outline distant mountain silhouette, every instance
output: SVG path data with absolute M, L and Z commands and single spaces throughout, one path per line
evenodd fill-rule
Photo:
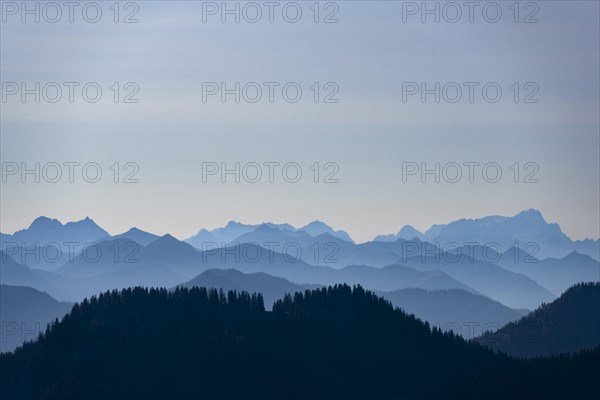
M 48 293 L 54 297 L 60 299 L 64 299 L 67 297 L 65 293 L 51 278 L 54 274 L 50 272 L 45 273 L 44 271 L 31 269 L 26 265 L 18 263 L 4 252 L 0 251 L 0 284 L 15 286 L 25 286 L 34 288 Z
M 477 293 L 474 289 L 437 270 L 420 271 L 401 265 L 392 265 L 380 268 L 365 266 L 349 266 L 339 270 L 327 267 L 313 266 L 290 256 L 268 250 L 255 245 L 248 244 L 202 252 L 166 234 L 145 247 L 125 238 L 101 241 L 58 269 L 55 273 L 32 270 L 22 264 L 15 273 L 0 277 L 2 283 L 30 286 L 51 293 L 56 299 L 73 301 L 109 289 L 141 285 L 145 286 L 176 285 L 191 279 L 209 269 L 236 269 L 244 273 L 266 273 L 275 277 L 283 278 L 300 285 L 327 285 L 339 283 L 360 284 L 370 289 L 388 291 L 411 287 L 421 288 L 430 290 L 456 288 Z
M 2 329 L 2 337 L 0 341 L 0 352 L 11 352 L 18 346 L 22 345 L 24 341 L 36 340 L 39 333 L 45 331 L 47 324 L 65 315 L 71 308 L 73 304 L 59 302 L 47 294 L 29 287 L 18 286 L 0 285 L 0 325 Z
M 63 250 L 63 246 L 61 246 L 57 243 L 36 244 L 26 245 L 20 245 L 13 241 L 3 242 L 2 251 L 9 256 L 17 263 L 27 265 L 34 269 L 53 272 L 57 270 L 75 254 L 82 250 L 83 246 L 73 247 L 72 250 L 67 249 Z
M 244 224 L 234 221 L 230 221 L 223 227 L 214 229 L 210 232 L 213 237 L 215 237 L 218 242 L 228 243 L 232 241 L 241 235 L 252 231 L 256 229 L 259 225 L 250 225 Z
M 178 240 L 167 233 L 144 248 L 144 257 L 149 261 L 159 263 L 163 262 L 174 263 L 193 263 L 197 261 L 199 253 L 195 248 L 188 244 Z
M 18 243 L 20 245 L 24 243 L 28 246 L 38 243 L 42 246 L 48 243 L 56 243 L 64 249 L 64 243 L 69 242 L 76 242 L 82 245 L 93 242 L 104 237 L 109 236 L 108 232 L 99 227 L 95 222 L 88 217 L 82 220 L 74 222 L 69 222 L 64 225 L 56 219 L 51 219 L 43 216 L 34 220 L 28 228 L 18 231 L 11 235 L 3 235 L 3 241 L 9 241 Z
M 591 239 L 587 239 L 583 240 L 577 240 L 573 242 L 573 250 L 581 254 L 585 254 L 593 258 L 598 261 L 600 261 L 600 239 L 593 240 Z
M 444 330 L 451 330 L 467 339 L 480 335 L 486 330 L 494 330 L 503 326 L 507 323 L 518 319 L 528 312 L 527 310 L 517 310 L 507 307 L 502 304 L 487 297 L 459 289 L 435 290 L 430 291 L 422 289 L 409 288 L 390 292 L 377 292 L 383 297 L 391 301 L 393 305 L 399 307 L 425 321 Z
M 374 239 L 374 241 L 395 241 L 399 239 L 411 240 L 416 238 L 424 242 L 424 234 L 419 231 L 410 225 L 404 225 L 397 234 L 385 234 L 377 235 Z
M 511 323 L 494 333 L 489 333 L 477 338 L 477 342 L 512 355 L 526 357 L 574 352 L 585 349 L 590 349 L 600 345 L 600 283 L 587 283 L 574 285 L 552 303 L 544 305 L 516 322 Z
M 110 237 L 113 239 L 128 239 L 141 245 L 146 246 L 159 238 L 159 236 L 146 232 L 134 227 L 127 231 L 121 234 Z
M 131 264 L 137 264 L 140 262 L 138 256 L 140 251 L 143 247 L 132 240 L 124 237 L 118 238 L 111 238 L 96 243 L 92 246 L 88 247 L 70 261 L 65 262 L 63 266 L 56 271 L 59 274 L 71 278 L 75 278 L 90 277 L 107 273 Z
M 600 263 L 590 256 L 573 252 L 560 259 L 550 258 L 539 260 L 530 257 L 524 252 L 515 256 L 513 252 L 506 252 L 512 254 L 507 254 L 503 255 L 498 265 L 508 270 L 528 276 L 557 295 L 561 294 L 571 286 L 577 283 L 586 282 L 600 281 Z
M 209 231 L 203 228 L 195 235 L 185 240 L 188 243 L 200 250 L 204 250 L 208 244 L 212 244 L 216 243 L 221 246 L 226 245 L 231 245 L 237 242 L 245 242 L 240 237 L 251 233 L 263 227 L 269 228 L 284 236 L 287 234 L 298 232 L 303 232 L 307 234 L 311 237 L 316 237 L 325 233 L 342 240 L 354 243 L 348 233 L 340 230 L 336 231 L 322 221 L 314 221 L 300 228 L 296 228 L 289 224 L 276 224 L 268 222 L 254 225 L 250 225 L 239 223 L 231 220 L 225 227 L 219 228 Z
M 406 246 L 420 243 L 400 239 L 394 242 L 374 242 L 358 245 L 324 234 L 314 238 L 302 231 L 283 231 L 264 225 L 254 231 L 237 239 L 248 242 L 224 248 L 211 248 L 203 252 L 169 235 L 165 235 L 144 246 L 124 237 L 99 241 L 56 270 L 56 274 L 37 274 L 61 289 L 68 297 L 56 296 L 57 291 L 47 291 L 60 300 L 77 300 L 101 290 L 139 285 L 174 285 L 190 279 L 208 269 L 237 269 L 245 273 L 263 272 L 299 284 L 311 284 L 326 285 L 338 283 L 363 284 L 367 289 L 388 291 L 413 287 L 431 290 L 457 288 L 485 295 L 510 307 L 534 309 L 543 302 L 552 301 L 555 296 L 525 275 L 514 273 L 487 262 L 462 256 L 455 262 L 444 261 L 444 257 L 398 257 Z M 316 267 L 307 262 L 317 255 L 323 260 L 328 254 L 311 252 L 316 243 L 323 250 L 327 244 L 336 243 L 336 261 L 329 267 Z M 280 239 L 277 249 L 283 252 L 285 243 L 293 243 L 284 254 L 261 247 L 255 243 L 272 243 Z M 3 283 L 29 286 L 42 290 L 48 289 L 34 282 L 7 282 Z M 297 254 L 304 256 L 299 260 L 293 257 Z M 367 267 L 374 264 L 381 268 Z M 356 264 L 345 265 L 357 260 Z M 126 280 L 120 283 L 119 277 Z
M 339 269 L 310 265 L 304 262 L 276 252 L 261 248 L 259 257 L 239 257 L 237 260 L 234 256 L 245 253 L 244 246 L 237 250 L 233 248 L 219 249 L 209 254 L 201 254 L 204 269 L 236 269 L 244 273 L 264 272 L 272 276 L 283 278 L 298 284 L 307 284 L 330 285 L 338 283 L 360 284 L 371 290 L 390 291 L 410 287 L 415 287 L 433 290 L 438 289 L 457 288 L 475 292 L 475 290 L 464 284 L 437 270 L 425 271 L 418 271 L 412 268 L 401 265 L 391 265 L 380 268 L 358 265 L 350 266 Z M 257 249 L 257 245 L 246 245 Z
M 309 234 L 310 236 L 317 237 L 323 234 L 328 234 L 332 236 L 349 242 L 354 243 L 350 236 L 347 232 L 340 230 L 335 231 L 329 226 L 323 222 L 316 220 L 298 229 L 299 231 L 303 231 Z
M 195 235 L 185 240 L 185 242 L 200 250 L 205 250 L 209 244 L 219 243 L 219 240 L 207 230 L 203 228 Z
M 76 305 L 62 321 L 54 323 L 38 342 L 25 345 L 14 353 L 0 355 L 0 398 L 56 398 L 65 399 L 116 398 L 125 399 L 138 398 L 275 399 L 328 398 L 350 399 L 435 398 L 571 398 L 594 397 L 600 394 L 597 383 L 600 349 L 568 358 L 521 361 L 497 354 L 450 334 L 443 334 L 361 288 L 343 285 L 295 294 L 277 302 L 270 313 L 265 311 L 262 297 L 245 293 L 208 291 L 203 288 L 167 290 L 130 289 L 105 293 Z
M 302 292 L 307 289 L 316 287 L 313 285 L 303 285 L 295 284 L 285 279 L 274 277 L 265 273 L 257 273 L 245 274 L 234 269 L 210 269 L 202 273 L 193 279 L 177 286 L 186 288 L 199 287 L 222 289 L 227 292 L 233 290 L 240 292 L 244 291 L 250 293 L 261 293 L 264 299 L 266 309 L 270 310 L 276 300 L 282 299 L 287 294 L 293 294 L 296 292 Z
M 573 241 L 561 231 L 560 226 L 555 223 L 547 223 L 539 211 L 531 209 L 519 213 L 513 217 L 495 216 L 490 216 L 477 219 L 461 219 L 445 225 L 434 225 L 423 234 L 410 226 L 404 227 L 396 235 L 379 235 L 373 240 L 378 241 L 393 241 L 400 238 L 408 240 L 415 238 L 435 244 L 440 244 L 477 242 L 483 245 L 491 242 L 499 244 L 503 251 L 514 246 L 516 241 L 523 247 L 529 242 L 536 243 L 539 248 L 538 258 L 556 257 L 561 258 L 575 250 L 600 260 L 600 240 Z
M 288 253 L 293 256 L 313 265 L 323 265 L 335 268 L 341 268 L 348 265 L 361 264 L 376 266 L 384 266 L 392 263 L 399 258 L 400 254 L 379 254 L 367 248 L 339 238 L 327 233 L 323 233 L 317 236 L 313 236 L 302 230 L 291 231 L 287 230 L 283 231 L 263 224 L 257 229 L 236 238 L 235 243 L 256 243 L 264 247 L 271 242 L 275 251 Z
M 295 231 L 294 227 L 288 224 L 279 224 L 267 223 L 251 225 L 241 223 L 234 221 L 229 221 L 226 226 L 212 230 L 210 233 L 217 243 L 223 243 L 228 244 L 234 241 L 240 236 L 253 231 L 263 225 L 265 225 L 278 230 L 284 230 Z
M 568 286 L 577 282 L 592 280 L 599 265 L 585 255 L 572 254 L 560 259 L 542 259 L 535 265 L 510 262 L 515 254 L 519 260 L 536 260 L 520 248 L 512 253 L 510 248 L 499 255 L 494 247 L 474 246 L 462 246 L 462 257 L 455 259 L 456 249 L 443 249 L 415 237 L 409 240 L 400 238 L 393 241 L 376 241 L 359 244 L 334 236 L 343 234 L 318 221 L 299 229 L 287 224 L 272 224 L 248 225 L 232 222 L 211 232 L 201 231 L 190 243 L 182 242 L 169 235 L 160 237 L 134 228 L 122 234 L 110 237 L 90 219 L 65 224 L 40 216 L 28 229 L 17 232 L 15 236 L 45 237 L 55 231 L 64 238 L 70 235 L 90 238 L 100 236 L 89 250 L 88 256 L 99 248 L 102 254 L 99 259 L 91 261 L 81 253 L 81 246 L 77 248 L 73 263 L 67 261 L 71 255 L 49 244 L 46 249 L 52 254 L 58 254 L 59 263 L 37 258 L 31 252 L 32 248 L 10 248 L 10 254 L 17 264 L 29 266 L 34 275 L 29 277 L 37 281 L 1 281 L 8 284 L 22 284 L 43 290 L 62 300 L 74 300 L 111 287 L 127 287 L 117 278 L 122 277 L 128 285 L 145 284 L 152 286 L 159 284 L 177 284 L 190 279 L 210 268 L 234 268 L 246 273 L 263 272 L 287 279 L 298 284 L 332 284 L 340 282 L 337 275 L 333 280 L 331 270 L 357 265 L 383 267 L 391 265 L 404 266 L 423 272 L 435 272 L 439 282 L 442 277 L 434 271 L 442 271 L 445 282 L 432 287 L 422 281 L 409 281 L 417 287 L 431 289 L 460 288 L 485 295 L 510 307 L 534 309 L 542 303 L 551 301 Z M 510 218 L 495 216 L 477 220 L 462 220 L 446 225 L 436 225 L 422 235 L 442 238 L 451 234 L 458 239 L 466 239 L 472 231 L 486 240 L 496 237 L 514 238 L 511 232 L 516 229 L 527 236 L 541 226 L 547 237 L 563 237 L 558 225 L 545 223 L 539 212 L 531 210 Z M 276 243 L 275 251 L 264 250 L 261 260 L 247 262 L 236 260 L 237 253 L 251 243 L 265 245 Z M 221 249 L 214 249 L 215 242 L 203 252 L 195 248 L 207 238 L 214 238 L 220 246 L 228 240 L 236 241 Z M 371 285 L 373 278 L 362 277 L 354 281 L 374 290 L 384 290 L 380 287 Z M 401 231 L 408 237 L 419 233 L 414 228 L 406 227 Z M 387 285 L 385 291 L 410 287 L 403 282 L 398 286 Z M 322 270 L 308 268 L 306 264 L 329 267 Z M 42 285 L 38 278 L 48 281 L 54 288 Z M 57 297 L 59 286 L 68 297 Z M 267 263 L 263 260 L 267 255 L 275 258 Z M 102 279 L 93 282 L 89 279 L 103 275 Z M 432 256 L 431 251 L 443 257 Z M 489 261 L 497 256 L 499 261 Z
M 552 293 L 532 279 L 522 274 L 509 271 L 494 264 L 469 257 L 462 253 L 454 260 L 448 257 L 439 256 L 417 256 L 404 260 L 404 264 L 420 271 L 438 270 L 465 284 L 479 292 L 512 308 L 518 308 L 534 309 L 542 303 L 551 301 L 556 298 Z

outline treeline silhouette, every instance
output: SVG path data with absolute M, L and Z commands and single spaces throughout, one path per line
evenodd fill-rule
M 487 333 L 476 340 L 480 343 L 489 346 L 497 350 L 519 357 L 528 357 L 572 352 L 582 349 L 591 349 L 600 345 L 600 283 L 596 282 L 574 284 L 557 299 L 548 304 L 542 304 L 539 308 L 515 322 L 510 323 L 493 333 Z
M 356 399 L 411 398 L 569 398 L 596 397 L 600 392 L 596 380 L 600 364 L 600 350 L 547 359 L 518 360 L 464 340 L 451 333 L 444 333 L 392 306 L 389 302 L 358 286 L 338 285 L 287 296 L 274 304 L 272 312 L 265 311 L 262 295 L 180 287 L 176 290 L 135 288 L 104 293 L 76 305 L 62 321 L 54 321 L 36 342 L 26 344 L 14 353 L 0 355 L 0 398 L 119 399 L 318 399 L 333 398 Z

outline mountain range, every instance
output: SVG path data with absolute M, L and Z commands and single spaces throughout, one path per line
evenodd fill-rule
M 547 223 L 539 211 L 531 209 L 519 213 L 512 217 L 500 216 L 489 216 L 477 219 L 462 219 L 446 224 L 432 226 L 423 233 L 408 225 L 401 228 L 397 234 L 385 235 L 378 235 L 373 241 L 393 241 L 400 238 L 408 240 L 416 238 L 422 241 L 443 245 L 451 243 L 457 243 L 461 244 L 473 242 L 483 245 L 487 243 L 495 243 L 505 250 L 511 248 L 517 244 L 524 247 L 531 243 L 535 244 L 536 250 L 535 257 L 540 258 L 554 257 L 561 258 L 574 251 L 590 256 L 596 260 L 600 260 L 600 241 L 591 239 L 574 241 L 564 234 L 557 223 Z
M 600 262 L 588 255 L 573 251 L 561 257 L 544 257 L 523 245 L 504 248 L 490 243 L 492 239 L 504 238 L 505 242 L 543 237 L 546 242 L 560 247 L 569 242 L 556 224 L 547 224 L 537 211 L 529 210 L 512 217 L 488 217 L 478 220 L 462 220 L 446 225 L 437 225 L 423 234 L 405 226 L 397 237 L 356 244 L 344 231 L 336 231 L 318 220 L 298 229 L 290 225 L 269 223 L 250 225 L 233 222 L 211 231 L 203 230 L 189 240 L 181 241 L 168 234 L 160 236 L 134 228 L 113 237 L 89 218 L 64 224 L 54 219 L 39 217 L 27 228 L 10 235 L 2 234 L 2 249 L 0 253 L 0 284 L 27 287 L 43 292 L 60 302 L 76 302 L 104 291 L 138 286 L 171 288 L 200 286 L 262 293 L 267 308 L 286 294 L 323 286 L 339 284 L 359 285 L 377 293 L 418 317 L 446 330 L 451 329 L 466 338 L 472 338 L 472 329 L 481 329 L 486 326 L 493 330 L 521 317 L 526 311 L 554 301 L 570 287 L 580 282 L 600 282 Z M 435 240 L 457 240 L 454 246 L 444 246 Z M 476 243 L 460 244 L 476 237 L 480 239 Z M 79 243 L 72 249 L 64 243 Z
M 264 226 L 280 231 L 297 232 L 303 232 L 312 237 L 316 237 L 323 234 L 328 234 L 334 237 L 347 242 L 354 243 L 350 236 L 347 232 L 340 230 L 336 231 L 322 221 L 314 221 L 300 228 L 296 228 L 289 224 L 283 224 L 265 223 L 253 225 L 247 225 L 234 221 L 230 221 L 224 227 L 213 229 L 211 232 L 203 228 L 195 235 L 184 240 L 184 241 L 201 250 L 205 250 L 206 245 L 211 244 L 217 244 L 222 246 L 232 244 L 239 240 L 240 237 L 256 230 Z
M 444 226 L 435 226 L 436 237 L 458 235 L 456 240 L 469 239 L 460 229 L 481 232 L 480 242 L 488 245 L 474 244 L 439 247 L 420 238 L 385 240 L 356 244 L 343 233 L 317 221 L 297 229 L 288 224 L 272 224 L 246 225 L 231 221 L 225 227 L 200 233 L 211 235 L 216 241 L 202 251 L 190 243 L 179 240 L 170 235 L 158 236 L 136 228 L 112 237 L 90 219 L 64 224 L 45 217 L 37 218 L 30 227 L 10 235 L 3 235 L 0 283 L 12 285 L 24 285 L 45 291 L 61 301 L 76 301 L 102 290 L 140 285 L 149 286 L 176 286 L 210 269 L 236 269 L 244 273 L 264 273 L 287 280 L 298 285 L 328 285 L 338 283 L 360 284 L 371 290 L 386 291 L 414 288 L 430 290 L 459 289 L 486 296 L 513 309 L 534 309 L 543 303 L 552 301 L 571 285 L 581 282 L 600 280 L 600 263 L 590 256 L 574 252 L 559 258 L 543 258 L 535 256 L 525 247 L 510 247 L 505 250 L 486 241 L 510 229 L 523 229 L 521 233 L 514 233 L 510 238 L 521 237 L 528 232 L 533 238 L 538 230 L 524 227 L 528 223 L 545 226 L 556 237 L 562 237 L 558 225 L 545 223 L 539 212 L 530 210 L 513 217 L 491 217 L 480 220 L 463 220 Z M 74 249 L 64 248 L 61 240 L 85 244 Z M 489 225 L 487 232 L 480 224 Z
M 88 217 L 82 220 L 74 222 L 68 222 L 64 224 L 57 220 L 42 216 L 35 219 L 28 228 L 17 231 L 11 235 L 3 234 L 1 238 L 3 242 L 13 242 L 20 246 L 24 246 L 53 244 L 57 247 L 66 248 L 65 243 L 78 243 L 81 245 L 88 243 L 94 242 L 102 238 L 110 236 L 108 232 L 98 226 L 93 220 Z

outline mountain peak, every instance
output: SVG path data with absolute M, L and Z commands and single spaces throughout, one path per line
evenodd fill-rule
M 74 222 L 72 222 L 76 224 L 87 225 L 97 225 L 93 219 L 92 219 L 88 216 L 85 217 L 85 218 L 79 221 Z
M 270 231 L 277 230 L 277 229 L 271 226 L 267 223 L 263 223 L 257 227 L 255 231 Z
M 56 219 L 52 219 L 44 216 L 40 216 L 33 221 L 30 226 L 29 229 L 36 227 L 58 227 L 62 226 L 62 223 Z
M 335 231 L 334 229 L 324 222 L 319 220 L 314 220 L 308 224 L 303 227 L 298 229 L 299 231 L 303 231 L 307 233 L 311 236 L 316 237 L 327 234 L 335 238 L 341 239 L 349 242 L 354 243 L 354 242 L 347 232 L 340 230 Z
M 177 239 L 170 234 L 166 234 L 160 237 L 161 240 L 168 241 L 178 241 Z
M 307 224 L 304 228 L 309 227 L 329 227 L 327 224 L 319 220 L 315 220 Z
M 417 238 L 422 236 L 422 233 L 412 226 L 410 225 L 405 225 L 399 231 L 397 236 L 403 238 L 407 239 L 411 239 L 415 237 L 417 237 Z
M 226 225 L 225 227 L 227 228 L 238 227 L 245 225 L 241 223 L 233 220 L 230 220 Z
M 545 223 L 547 221 L 545 221 L 541 212 L 535 209 L 531 209 L 527 210 L 524 210 L 517 214 L 514 218 L 526 219 L 530 221 L 537 221 Z
M 585 255 L 574 250 L 574 251 L 571 252 L 564 257 L 563 256 L 563 260 L 572 260 L 579 259 L 583 257 L 589 258 L 588 257 L 590 256 Z
M 161 249 L 162 252 L 166 249 L 182 249 L 187 247 L 192 248 L 188 243 L 180 241 L 168 233 L 151 242 L 148 246 L 148 248 L 157 249 Z

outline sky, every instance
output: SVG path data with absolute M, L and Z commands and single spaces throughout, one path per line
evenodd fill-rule
M 39 8 L 39 21 L 22 9 L 22 2 L 3 2 L 0 28 L 1 132 L 0 232 L 10 233 L 25 227 L 40 214 L 66 222 L 89 216 L 113 235 L 134 226 L 158 234 L 168 233 L 186 239 L 203 227 L 210 229 L 234 220 L 246 223 L 287 222 L 298 227 L 316 219 L 349 232 L 356 241 L 366 241 L 381 233 L 396 232 L 407 223 L 422 231 L 435 224 L 490 215 L 513 215 L 524 209 L 537 208 L 549 222 L 557 222 L 572 239 L 600 237 L 599 3 L 594 1 L 549 1 L 527 2 L 477 2 L 472 12 L 460 2 L 427 2 L 431 10 L 438 6 L 439 15 L 423 13 L 422 2 L 380 1 L 294 2 L 275 2 L 271 17 L 265 2 L 227 2 L 228 10 L 239 9 L 239 15 L 223 13 L 222 2 L 178 1 L 119 2 L 118 15 L 112 1 L 80 2 L 69 20 L 69 10 L 58 2 L 61 11 L 30 0 L 26 7 Z

